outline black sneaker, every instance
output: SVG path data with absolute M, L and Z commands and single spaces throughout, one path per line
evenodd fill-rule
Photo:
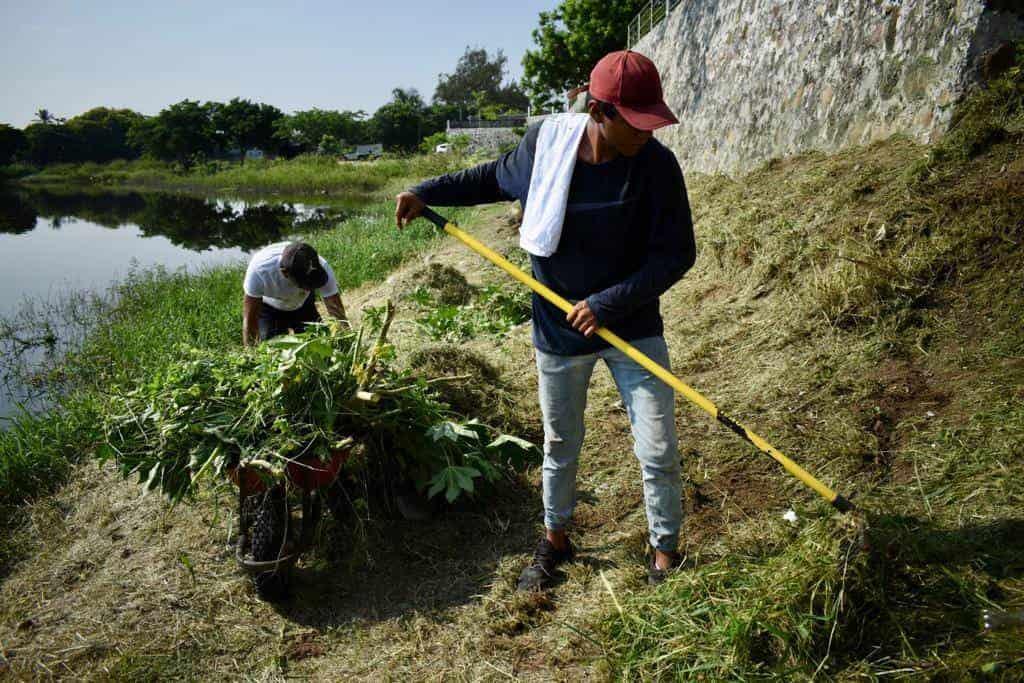
M 532 562 L 522 572 L 519 578 L 517 589 L 521 591 L 536 591 L 543 590 L 550 587 L 557 565 L 573 560 L 574 552 L 572 544 L 567 538 L 567 549 L 561 552 L 545 537 L 540 540 L 537 547 Z
M 670 560 L 669 568 L 665 569 L 661 569 L 656 566 L 656 555 L 652 553 L 650 562 L 648 568 L 648 583 L 652 586 L 657 586 L 664 582 L 668 575 L 678 569 L 682 562 L 681 556 L 677 553 L 668 553 Z

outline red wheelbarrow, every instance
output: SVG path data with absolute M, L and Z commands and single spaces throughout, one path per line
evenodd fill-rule
M 287 462 L 285 481 L 268 485 L 258 468 L 253 465 L 229 468 L 228 475 L 238 488 L 239 502 L 239 533 L 235 550 L 236 559 L 240 567 L 251 576 L 259 595 L 270 601 L 279 600 L 287 597 L 292 568 L 298 559 L 310 546 L 322 514 L 324 489 L 332 485 L 350 454 L 350 449 L 333 450 L 331 459 L 325 462 L 313 455 L 303 456 Z M 292 509 L 296 492 L 302 515 L 296 519 Z

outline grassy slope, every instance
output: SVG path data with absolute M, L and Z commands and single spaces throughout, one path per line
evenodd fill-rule
M 537 478 L 486 503 L 417 525 L 394 520 L 381 510 L 367 530 L 328 525 L 323 545 L 301 572 L 296 600 L 277 608 L 253 601 L 223 547 L 231 524 L 212 501 L 166 515 L 159 500 L 136 498 L 135 487 L 89 467 L 67 489 L 30 509 L 40 553 L 20 565 L 0 588 L 4 625 L 0 638 L 22 674 L 41 664 L 57 672 L 135 679 L 147 676 L 375 678 L 578 678 L 583 671 L 624 678 L 846 678 L 897 673 L 951 679 L 1024 676 L 1018 632 L 978 633 L 977 614 L 984 607 L 1024 608 L 1024 408 L 1024 350 L 1021 242 L 1024 237 L 1024 157 L 1018 87 L 983 103 L 984 118 L 968 116 L 957 131 L 931 151 L 899 138 L 830 157 L 813 154 L 774 163 L 741 179 L 692 178 L 690 190 L 702 250 L 697 266 L 663 301 L 675 371 L 827 482 L 848 493 L 866 511 L 868 552 L 850 544 L 851 528 L 778 468 L 685 405 L 677 417 L 687 472 L 686 569 L 657 591 L 643 587 L 643 500 L 625 422 L 606 372 L 596 375 L 588 409 L 589 433 L 581 464 L 576 534 L 583 551 L 551 597 L 525 598 L 513 593 L 514 580 L 537 531 Z M 499 343 L 484 338 L 468 343 L 504 369 L 503 381 L 528 416 L 536 401 L 526 329 Z M 453 244 L 438 243 L 433 258 L 470 272 L 471 280 L 497 278 Z M 489 213 L 466 222 L 490 242 L 508 248 L 514 234 Z M 397 324 L 399 350 L 405 354 L 426 344 L 413 325 Z M 351 305 L 379 300 L 388 287 L 364 287 L 345 296 Z M 780 517 L 791 507 L 800 518 L 792 527 Z M 367 545 L 349 546 L 356 530 Z
M 613 665 L 624 675 L 742 677 L 754 675 L 809 676 L 819 669 L 834 676 L 901 671 L 964 677 L 997 670 L 1024 676 L 1018 634 L 978 635 L 980 609 L 1024 604 L 1024 522 L 1019 514 L 1024 496 L 1024 411 L 1020 389 L 1024 376 L 1021 240 L 1024 235 L 1024 161 L 1019 132 L 992 148 L 953 136 L 924 163 L 926 150 L 897 139 L 830 158 L 813 155 L 776 163 L 737 182 L 719 178 L 701 181 L 694 191 L 705 247 L 701 267 L 687 279 L 689 291 L 674 303 L 674 334 L 687 345 L 676 368 L 772 437 L 775 444 L 842 491 L 853 491 L 867 514 L 869 553 L 849 553 L 844 536 L 790 479 L 752 474 L 741 448 L 709 444 L 700 429 L 683 427 L 697 459 L 745 472 L 724 480 L 729 487 L 754 485 L 759 501 L 740 491 L 727 491 L 744 512 L 731 544 L 659 592 L 641 592 L 624 602 L 629 619 L 613 614 L 601 624 Z M 773 502 L 791 504 L 805 521 L 793 528 L 761 510 Z M 706 486 L 723 487 L 714 476 L 697 483 L 698 507 Z M 744 539 L 746 522 L 757 531 Z

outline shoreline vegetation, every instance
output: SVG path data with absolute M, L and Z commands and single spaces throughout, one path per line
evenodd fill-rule
M 582 552 L 552 596 L 515 594 L 515 578 L 537 533 L 536 476 L 529 492 L 499 494 L 491 507 L 414 526 L 380 520 L 359 531 L 376 544 L 348 549 L 345 527 L 327 531 L 334 544 L 310 561 L 308 592 L 278 611 L 245 596 L 226 564 L 222 540 L 230 530 L 211 502 L 167 516 L 155 502 L 123 504 L 116 535 L 106 529 L 100 494 L 136 500 L 134 491 L 93 470 L 67 485 L 54 504 L 24 505 L 59 487 L 77 459 L 89 457 L 106 390 L 145 379 L 179 342 L 216 349 L 239 344 L 239 267 L 194 274 L 141 273 L 121 285 L 118 304 L 60 370 L 75 390 L 55 414 L 22 420 L 0 438 L 0 500 L 7 517 L 0 574 L 0 637 L 16 651 L 11 670 L 27 674 L 97 622 L 112 646 L 84 648 L 68 666 L 78 676 L 216 678 L 300 676 L 332 680 L 362 676 L 477 679 L 492 675 L 640 680 L 852 679 L 902 675 L 949 680 L 1021 677 L 1020 631 L 980 631 L 981 611 L 1024 609 L 1024 410 L 1024 302 L 1019 284 L 1024 280 L 1024 77 L 1019 68 L 965 103 L 946 137 L 929 147 L 898 137 L 831 155 L 812 153 L 770 162 L 742 178 L 688 177 L 700 252 L 696 267 L 662 299 L 674 370 L 839 490 L 850 491 L 869 520 L 864 545 L 852 546 L 842 521 L 788 476 L 680 403 L 678 421 L 686 473 L 685 568 L 656 590 L 643 585 L 644 525 L 640 485 L 629 452 L 628 427 L 609 378 L 597 372 L 588 409 L 588 440 L 580 465 L 581 500 L 574 530 Z M 383 201 L 313 240 L 339 271 L 353 269 L 343 288 L 381 281 L 424 250 L 448 266 L 462 263 L 424 222 L 394 231 L 390 201 Z M 480 335 L 457 344 L 513 368 L 490 379 L 523 406 L 535 406 L 527 333 L 503 338 Z M 514 234 L 491 213 L 450 212 L 508 245 Z M 398 351 L 422 350 L 427 341 L 413 324 Z M 25 518 L 27 508 L 42 519 L 72 518 L 58 533 Z M 381 167 L 375 193 L 410 178 Z M 210 187 L 244 177 L 241 170 L 211 175 Z M 124 616 L 127 590 L 146 607 Z M 126 543 L 147 548 L 145 558 L 121 554 Z M 296 170 L 294 187 L 314 187 Z
M 473 159 L 460 154 L 423 154 L 366 161 L 343 161 L 331 156 L 309 154 L 290 159 L 251 160 L 244 163 L 214 161 L 183 171 L 168 163 L 154 160 L 118 160 L 102 164 L 92 162 L 56 164 L 39 169 L 23 167 L 7 174 L 16 176 L 13 182 L 27 186 L 73 186 L 77 188 L 144 191 L 151 190 L 197 193 L 220 193 L 279 197 L 283 196 L 319 200 L 326 198 L 376 198 L 385 193 L 395 193 L 424 178 L 452 171 L 473 163 Z

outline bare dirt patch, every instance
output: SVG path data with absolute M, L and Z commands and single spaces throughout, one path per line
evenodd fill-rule
M 694 483 L 685 490 L 684 506 L 683 539 L 688 547 L 699 548 L 725 532 L 730 523 L 738 521 L 748 521 L 767 511 L 781 506 L 784 499 L 779 489 L 780 475 L 770 465 L 762 460 L 752 460 L 748 462 L 732 463 L 724 466 L 708 478 Z
M 903 480 L 907 473 L 904 466 L 897 462 L 897 456 L 904 438 L 899 426 L 908 417 L 924 417 L 935 412 L 949 402 L 949 396 L 935 386 L 936 381 L 932 372 L 906 361 L 891 360 L 880 366 L 871 378 L 879 387 L 860 407 L 860 421 L 864 429 L 874 435 L 878 447 L 865 462 L 865 466 L 878 469 L 884 474 L 892 469 L 894 477 Z

